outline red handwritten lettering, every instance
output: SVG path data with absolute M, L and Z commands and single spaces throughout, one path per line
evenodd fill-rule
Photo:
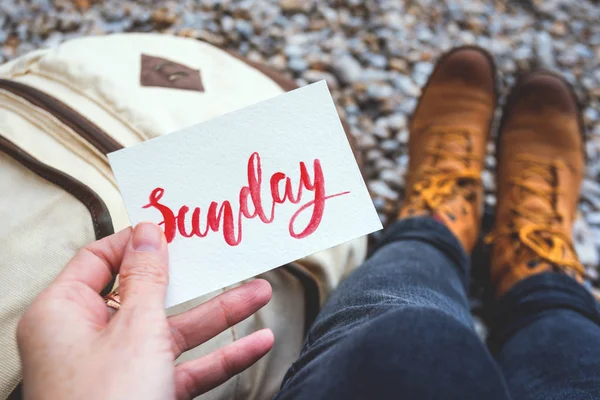
M 307 192 L 312 192 L 312 198 L 300 206 L 290 219 L 288 229 L 290 236 L 299 239 L 305 238 L 316 231 L 322 220 L 327 200 L 351 193 L 348 191 L 330 195 L 326 195 L 324 175 L 319 158 L 313 161 L 313 174 L 312 178 L 305 163 L 300 161 L 300 176 L 297 189 L 294 193 L 292 179 L 282 172 L 274 172 L 269 181 L 271 198 L 269 204 L 265 204 L 261 194 L 262 190 L 262 170 L 260 156 L 256 151 L 250 157 L 248 161 L 247 176 L 248 184 L 242 187 L 239 193 L 239 207 L 236 218 L 231 202 L 226 200 L 220 204 L 213 201 L 204 213 L 204 228 L 202 224 L 202 211 L 200 207 L 195 207 L 190 217 L 190 207 L 184 204 L 178 209 L 177 214 L 169 207 L 160 202 L 165 192 L 164 188 L 156 188 L 149 194 L 149 203 L 142 208 L 154 208 L 161 213 L 163 221 L 159 224 L 163 225 L 166 238 L 169 243 L 173 241 L 177 234 L 185 238 L 197 237 L 204 238 L 211 232 L 217 232 L 221 230 L 226 243 L 231 246 L 236 246 L 241 243 L 243 235 L 243 219 L 253 219 L 257 217 L 265 224 L 270 224 L 274 222 L 276 205 L 288 202 L 292 204 L 300 204 Z M 306 226 L 300 230 L 295 227 L 297 218 L 306 211 L 313 209 Z

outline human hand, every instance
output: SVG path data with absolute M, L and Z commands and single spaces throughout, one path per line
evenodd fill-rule
M 267 329 L 256 332 L 204 357 L 175 365 L 174 360 L 183 352 L 208 340 L 229 327 L 248 317 L 266 304 L 271 298 L 271 287 L 265 280 L 256 280 L 227 292 L 184 313 L 166 318 L 164 307 L 168 277 L 168 262 L 166 241 L 160 228 L 154 224 L 141 223 L 134 230 L 128 229 L 93 243 L 78 252 L 51 285 L 36 298 L 19 323 L 17 337 L 23 366 L 24 392 L 25 399 L 189 399 L 209 390 L 249 367 L 270 350 L 274 340 L 272 332 Z M 99 293 L 115 273 L 120 273 L 121 308 L 112 316 Z

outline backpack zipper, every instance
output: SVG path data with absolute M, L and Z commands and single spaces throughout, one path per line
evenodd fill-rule
M 0 88 L 23 98 L 38 107 L 48 112 L 75 131 L 79 135 L 95 147 L 105 155 L 114 151 L 120 150 L 123 146 L 92 122 L 58 99 L 31 86 L 18 82 L 5 79 L 0 79 Z

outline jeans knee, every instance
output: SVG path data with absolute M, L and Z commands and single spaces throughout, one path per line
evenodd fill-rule
M 356 354 L 351 358 L 357 365 L 349 370 L 356 374 L 353 379 L 368 379 L 373 388 L 389 385 L 396 388 L 401 388 L 406 398 L 441 398 L 454 399 L 447 393 L 456 393 L 456 387 L 469 387 L 473 398 L 505 398 L 506 391 L 504 382 L 498 369 L 484 344 L 477 336 L 473 329 L 452 316 L 438 310 L 429 308 L 415 308 L 393 311 L 382 315 L 355 333 L 354 338 L 347 338 L 351 344 L 347 348 Z M 431 385 L 433 379 L 437 384 Z
M 455 358 L 475 351 L 487 355 L 484 343 L 479 339 L 473 329 L 454 317 L 437 309 L 426 307 L 415 307 L 415 308 L 395 310 L 383 314 L 363 327 L 364 331 L 357 335 L 357 340 L 363 343 L 359 347 L 372 347 L 373 342 L 380 344 L 374 347 L 376 356 L 379 351 L 396 354 L 401 354 L 409 358 L 418 357 L 419 361 L 429 359 L 434 360 L 439 359 L 442 355 L 446 358 Z

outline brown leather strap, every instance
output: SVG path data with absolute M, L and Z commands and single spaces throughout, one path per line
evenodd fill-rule
M 204 92 L 204 87 L 202 82 L 200 70 L 191 68 L 180 63 L 160 57 L 142 54 L 141 59 L 140 84 L 147 87 L 163 87 L 173 89 L 177 89 Z

